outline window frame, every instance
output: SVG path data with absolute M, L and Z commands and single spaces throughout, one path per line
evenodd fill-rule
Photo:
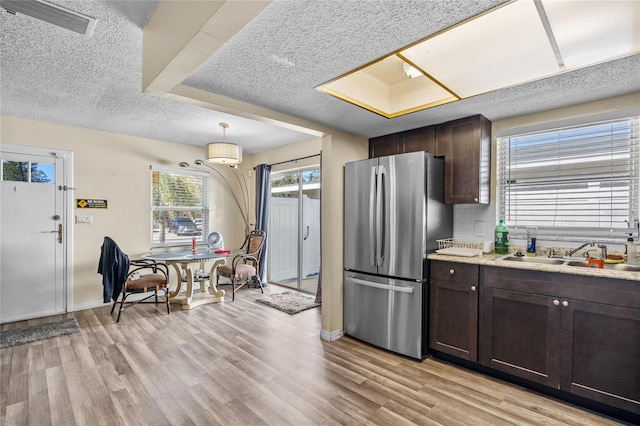
M 151 248 L 173 247 L 180 246 L 190 246 L 193 237 L 196 237 L 196 242 L 204 242 L 209 230 L 209 225 L 211 194 L 211 181 L 210 176 L 207 172 L 172 168 L 156 167 L 152 166 L 150 176 L 150 235 Z M 202 178 L 202 192 L 201 196 L 202 206 L 156 206 L 154 196 L 154 173 L 189 176 L 197 176 Z M 178 236 L 170 240 L 158 241 L 154 240 L 154 217 L 156 212 L 163 212 L 161 211 L 174 212 L 199 212 L 202 219 L 202 229 L 194 235 L 190 235 L 182 237 Z M 165 236 L 169 233 L 167 229 Z
M 512 237 L 521 238 L 525 236 L 527 226 L 538 226 L 538 236 L 550 241 L 573 241 L 596 238 L 613 243 L 624 243 L 631 233 L 636 240 L 638 236 L 638 218 L 640 210 L 640 159 L 640 116 L 635 112 L 606 119 L 586 118 L 577 123 L 555 123 L 547 125 L 543 128 L 514 130 L 508 133 L 498 135 L 496 139 L 496 180 L 497 197 L 496 220 L 505 219 L 505 223 L 509 226 Z M 610 125 L 629 121 L 628 149 L 629 158 L 626 162 L 624 172 L 629 183 L 626 198 L 624 213 L 628 217 L 626 223 L 609 222 L 608 226 L 587 226 L 578 220 L 573 222 L 578 226 L 553 226 L 537 224 L 514 218 L 514 212 L 520 207 L 519 215 L 530 211 L 530 216 L 535 216 L 534 209 L 521 206 L 506 206 L 508 195 L 513 196 L 516 186 L 512 177 L 508 174 L 510 170 L 517 170 L 517 166 L 526 164 L 526 159 L 519 163 L 509 156 L 512 140 L 540 137 L 554 133 L 568 133 L 604 125 Z M 528 176 L 531 180 L 529 191 L 533 195 L 535 185 L 564 184 L 568 181 L 566 172 L 564 182 L 560 171 L 558 179 L 552 180 L 543 173 L 544 167 L 539 167 L 538 174 L 532 173 Z M 613 184 L 622 179 L 612 179 L 621 172 L 612 172 L 601 180 L 595 178 L 597 168 L 593 167 L 583 176 L 585 184 L 610 180 Z M 610 190 L 609 206 L 615 206 L 614 187 L 612 183 Z M 570 160 L 571 156 L 557 156 L 553 161 L 560 162 Z M 558 137 L 556 141 L 552 140 L 549 146 L 560 146 L 562 138 Z M 553 153 L 553 149 L 539 150 L 535 155 Z M 587 151 L 587 155 L 594 155 L 591 163 L 596 164 L 597 153 L 591 154 Z M 603 220 L 602 210 L 598 209 L 598 218 Z M 582 165 L 578 167 L 583 171 L 587 168 Z M 593 144 L 585 146 L 592 148 L 597 145 Z M 610 135 L 616 135 L 615 131 L 611 130 Z M 588 192 L 584 190 L 583 195 L 587 196 Z M 614 152 L 615 148 L 610 148 L 610 152 Z M 529 156 L 527 160 L 531 161 L 533 157 Z

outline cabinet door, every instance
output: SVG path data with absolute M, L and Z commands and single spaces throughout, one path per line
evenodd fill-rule
M 435 126 L 429 126 L 407 131 L 402 133 L 402 148 L 403 152 L 407 152 L 424 151 L 433 154 L 435 157 Z
M 430 290 L 430 348 L 471 361 L 477 362 L 477 341 L 478 296 L 477 285 L 465 283 L 432 280 Z
M 569 300 L 563 300 L 561 322 L 561 388 L 572 393 L 635 413 L 640 414 L 640 310 L 597 303 Z
M 437 125 L 436 131 L 436 146 L 437 156 L 444 150 L 445 160 L 445 203 L 452 204 L 489 203 L 490 147 L 490 122 L 483 116 L 477 115 Z
M 559 300 L 546 296 L 487 287 L 484 291 L 484 323 L 482 333 L 483 346 L 482 363 L 486 366 L 551 387 L 558 388 L 559 382 L 559 359 L 558 352 L 560 316 Z
M 464 359 L 477 362 L 478 344 L 478 294 L 479 266 L 454 262 L 432 261 L 430 273 L 430 325 L 429 336 L 430 348 L 445 353 Z
M 373 158 L 402 153 L 401 140 L 400 132 L 399 133 L 376 137 L 369 140 L 369 158 Z

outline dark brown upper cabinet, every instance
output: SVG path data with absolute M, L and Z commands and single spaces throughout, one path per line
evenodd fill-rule
M 372 138 L 369 141 L 369 158 L 373 158 L 403 153 L 401 141 L 401 133 L 398 133 L 388 135 Z
M 489 198 L 491 122 L 482 115 L 478 115 L 447 122 L 436 126 L 436 136 L 437 144 L 444 150 L 445 164 L 445 204 L 489 204 Z
M 422 151 L 428 152 L 437 155 L 435 151 L 436 141 L 435 137 L 436 133 L 435 125 L 425 127 L 378 137 L 369 139 L 369 158 L 374 158 L 384 156 L 411 152 Z
M 372 158 L 409 152 L 424 151 L 445 159 L 445 204 L 489 204 L 490 154 L 491 122 L 482 115 L 477 115 L 444 123 L 373 138 L 369 140 L 369 157 Z

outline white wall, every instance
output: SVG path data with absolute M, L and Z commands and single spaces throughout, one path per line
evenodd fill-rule
M 108 209 L 79 210 L 74 208 L 73 214 L 92 215 L 92 224 L 74 224 L 73 255 L 73 299 L 76 309 L 99 305 L 102 299 L 101 276 L 97 274 L 97 265 L 104 236 L 111 236 L 132 259 L 150 251 L 151 180 L 150 166 L 174 167 L 178 170 L 177 162 L 186 161 L 192 164 L 195 158 L 202 158 L 204 148 L 128 136 L 80 128 L 2 116 L 0 123 L 0 143 L 46 147 L 74 151 L 75 175 L 73 198 L 107 199 Z M 212 179 L 212 229 L 224 229 L 225 244 L 230 247 L 239 247 L 244 237 L 244 228 L 232 200 L 216 179 Z M 233 173 L 229 168 L 223 168 L 222 173 Z M 232 183 L 234 178 L 229 174 L 228 178 Z

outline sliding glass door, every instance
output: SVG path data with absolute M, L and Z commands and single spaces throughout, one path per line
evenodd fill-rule
M 320 267 L 320 169 L 312 168 L 271 174 L 271 199 L 269 233 L 269 251 L 267 273 L 269 282 L 293 288 L 300 291 L 314 294 L 316 292 Z

